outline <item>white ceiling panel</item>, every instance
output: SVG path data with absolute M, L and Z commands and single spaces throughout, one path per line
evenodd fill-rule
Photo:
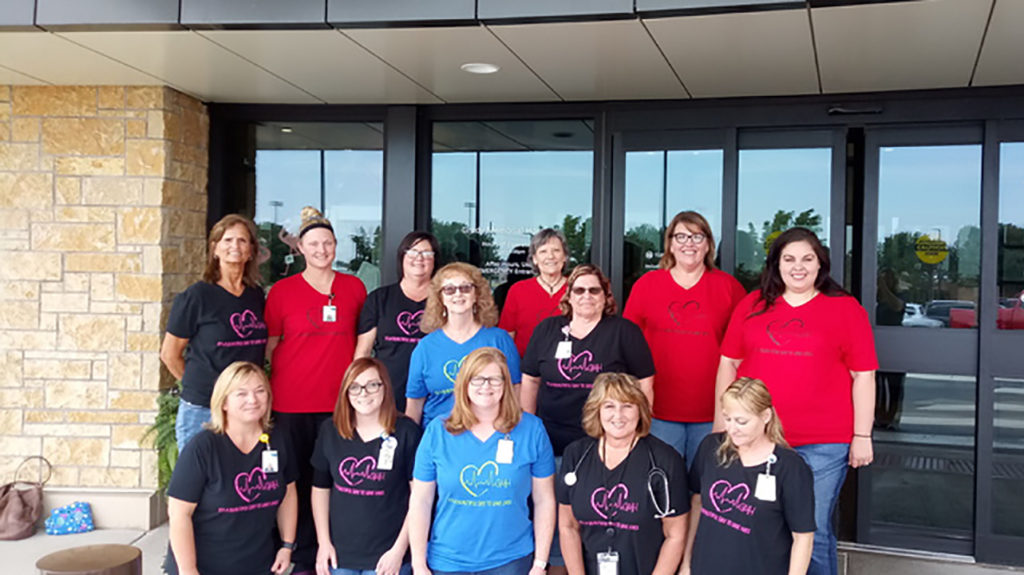
M 535 72 L 549 84 L 563 99 L 571 100 L 677 99 L 689 97 L 686 92 L 640 22 L 636 20 L 505 26 L 491 26 L 491 30 Z
M 335 30 L 294 30 L 288 31 L 248 30 L 244 31 L 207 31 L 200 34 L 298 86 L 322 100 L 334 104 L 421 104 L 442 103 L 439 99 Z
M 1024 2 L 1017 0 L 1003 0 L 996 3 L 975 72 L 973 85 L 991 85 L 1020 84 L 1024 83 Z
M 42 85 L 46 83 L 34 78 L 23 74 L 0 65 L 0 85 Z
M 549 89 L 484 27 L 451 27 L 446 28 L 378 29 L 360 29 L 344 30 L 345 34 L 447 102 L 540 101 L 559 100 L 558 96 Z M 460 65 L 470 62 L 483 62 L 501 66 L 497 73 L 486 75 L 471 74 L 461 70 Z
M 818 93 L 818 88 L 811 36 L 806 12 L 801 9 L 752 13 L 738 13 L 645 20 L 646 25 L 694 98 Z
M 830 93 L 961 87 L 967 86 L 982 39 L 992 0 L 930 0 L 915 2 L 904 2 L 812 9 L 812 15 L 823 90 Z
M 46 32 L 5 32 L 0 35 L 0 65 L 40 79 L 52 84 L 69 85 L 154 85 L 163 83 L 159 79 L 67 40 L 55 34 Z
M 173 87 L 196 96 L 205 101 L 249 103 L 320 103 L 320 100 L 250 62 L 228 51 L 194 32 L 184 31 L 138 31 L 134 32 L 67 32 L 60 35 L 160 78 Z

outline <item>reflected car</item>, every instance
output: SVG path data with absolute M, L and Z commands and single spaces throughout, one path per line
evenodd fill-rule
M 930 328 L 943 327 L 943 322 L 939 320 L 927 317 L 924 312 L 924 308 L 921 304 L 911 303 L 906 303 L 904 309 L 904 313 L 902 321 L 902 326 L 907 327 L 925 327 Z
M 925 305 L 924 312 L 925 316 L 942 322 L 943 327 L 950 327 L 963 328 L 974 327 L 973 321 L 975 306 L 974 301 L 960 300 L 932 300 Z M 955 314 L 958 320 L 955 323 L 951 322 L 951 310 L 970 310 L 970 314 L 962 313 Z

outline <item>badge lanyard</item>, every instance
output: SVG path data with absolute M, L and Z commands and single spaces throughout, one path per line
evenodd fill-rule
M 333 305 L 334 294 L 332 291 L 328 296 L 328 303 L 322 309 L 322 321 L 325 323 L 331 323 L 336 321 L 336 306 Z
M 381 444 L 377 462 L 377 470 L 388 471 L 393 469 L 395 454 L 398 443 L 397 439 L 393 436 L 389 435 L 385 432 L 381 433 Z
M 565 338 L 557 344 L 555 355 L 555 359 L 570 359 L 572 356 L 572 342 L 570 338 L 570 327 L 567 323 L 561 330 Z
M 497 453 L 495 459 L 496 463 L 503 464 L 511 464 L 513 459 L 514 444 L 510 437 L 510 435 L 506 433 L 504 437 L 498 441 Z
M 279 471 L 278 462 L 278 454 L 277 450 L 271 449 L 269 441 L 269 435 L 265 433 L 262 433 L 259 439 L 260 442 L 264 443 L 265 447 L 261 455 L 262 471 L 266 473 L 275 473 Z
M 773 452 L 767 460 L 765 473 L 758 475 L 755 491 L 755 497 L 760 500 L 772 502 L 776 500 L 776 476 L 771 474 L 771 466 L 777 462 L 777 458 Z

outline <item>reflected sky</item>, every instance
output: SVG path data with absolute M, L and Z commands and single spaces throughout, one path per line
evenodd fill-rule
M 1000 150 L 1000 198 L 999 223 L 1011 223 L 1024 228 L 1024 142 L 1002 143 Z

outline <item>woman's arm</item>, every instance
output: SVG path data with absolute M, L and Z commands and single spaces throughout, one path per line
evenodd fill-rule
M 679 516 L 661 518 L 664 538 L 652 575 L 674 575 L 679 567 L 682 557 L 687 538 L 687 528 L 688 514 L 678 515 Z
M 277 511 L 277 525 L 282 541 L 294 543 L 296 535 L 298 509 L 297 492 L 293 481 L 287 485 L 285 495 Z M 285 573 L 291 565 L 292 550 L 282 547 L 278 551 L 274 562 L 270 570 L 277 575 Z
M 739 368 L 743 359 L 735 359 L 724 356 L 721 357 L 716 379 L 715 392 L 715 406 L 713 432 L 724 431 L 724 423 L 721 413 L 721 396 L 731 383 L 736 380 Z
M 411 419 L 418 424 L 422 423 L 423 411 L 425 402 L 425 398 L 407 398 L 406 405 L 406 410 L 405 414 Z
M 171 548 L 180 575 L 198 575 L 195 541 L 192 517 L 197 504 L 181 500 L 174 497 L 168 497 L 169 535 Z
M 522 382 L 520 386 L 520 395 L 519 395 L 521 406 L 524 411 L 532 414 L 536 414 L 537 400 L 540 384 L 540 377 L 529 375 L 523 372 L 522 377 Z
M 654 377 L 653 375 L 639 380 L 638 383 L 641 390 L 647 398 L 652 410 L 654 405 Z
M 701 495 L 697 493 L 692 496 L 690 512 L 688 514 L 688 527 L 682 562 L 678 575 L 689 575 L 693 551 L 693 546 L 701 514 Z
M 266 346 L 265 351 L 265 358 L 271 361 L 275 349 L 281 340 L 281 336 L 272 336 L 268 337 Z
M 557 504 L 554 491 L 554 475 L 543 478 L 532 478 L 532 490 L 531 494 L 534 505 L 533 521 L 535 542 L 535 550 L 534 555 L 535 561 L 540 561 L 546 564 L 550 556 L 550 549 L 556 526 Z M 546 569 L 539 568 L 535 565 L 529 572 L 535 575 L 542 575 Z
M 175 336 L 169 333 L 166 333 L 160 349 L 160 359 L 169 371 L 176 379 L 181 380 L 184 373 L 185 364 L 183 354 L 189 340 Z
M 318 546 L 316 558 L 316 575 L 330 575 L 330 569 L 337 569 L 337 556 L 330 537 L 329 514 L 329 507 L 330 489 L 313 486 L 311 494 L 311 504 Z
M 409 542 L 411 550 L 413 568 L 415 575 L 432 575 L 427 563 L 427 545 L 430 528 L 431 514 L 437 482 L 425 482 L 414 479 L 412 484 L 407 521 L 409 525 Z
M 806 575 L 809 566 L 812 553 L 814 532 L 798 533 L 792 532 L 793 542 L 791 548 L 791 552 L 788 575 Z
M 849 465 L 855 468 L 868 465 L 873 461 L 873 444 L 871 436 L 874 423 L 874 415 L 876 396 L 875 371 L 863 371 L 861 372 L 851 372 L 852 378 L 852 396 L 854 415 L 854 426 L 849 457 Z
M 377 332 L 377 328 L 375 327 L 364 333 L 358 335 L 353 359 L 356 359 L 364 357 L 370 357 L 373 350 Z
M 398 575 L 402 565 L 405 554 L 409 547 L 409 515 L 408 512 L 403 522 L 399 535 L 391 548 L 381 556 L 376 567 L 376 573 L 379 575 Z
M 558 508 L 558 517 L 560 541 L 560 547 L 567 571 L 569 575 L 585 575 L 585 564 L 583 556 L 582 541 L 579 529 L 579 524 L 573 514 L 571 505 L 559 503 Z

